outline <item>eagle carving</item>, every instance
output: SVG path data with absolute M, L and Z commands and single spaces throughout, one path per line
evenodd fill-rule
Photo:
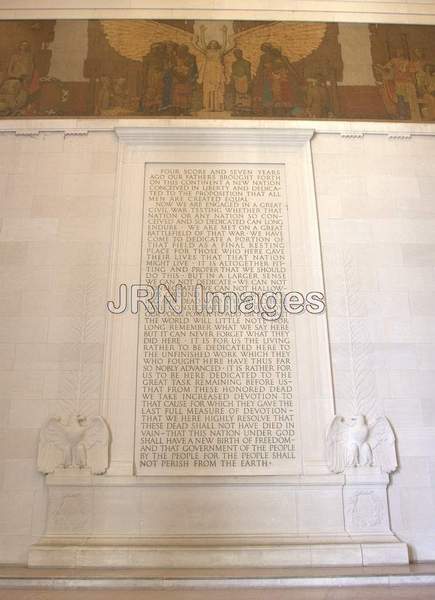
M 386 473 L 390 473 L 396 470 L 398 465 L 395 444 L 395 435 L 387 417 L 379 417 L 373 425 L 369 426 L 364 415 L 358 415 L 346 419 L 337 415 L 333 420 L 327 434 L 327 461 L 329 469 L 333 472 L 338 473 L 342 472 L 348 467 L 376 466 Z
M 59 418 L 51 418 L 40 431 L 37 466 L 39 471 L 45 474 L 51 473 L 60 468 L 87 468 L 94 474 L 102 474 L 106 472 L 109 462 L 109 446 L 110 436 L 108 426 L 102 417 L 95 416 L 88 419 L 79 415 L 73 415 L 66 422 Z

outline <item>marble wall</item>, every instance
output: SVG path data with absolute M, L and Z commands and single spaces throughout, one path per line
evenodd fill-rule
M 65 137 L 62 132 L 20 137 L 13 134 L 2 134 L 0 140 L 0 191 L 1 219 L 0 242 L 0 366 L 0 562 L 26 562 L 27 548 L 40 535 L 45 515 L 43 477 L 35 471 L 35 461 L 38 430 L 49 415 L 79 410 L 87 414 L 97 413 L 101 388 L 106 296 L 116 156 L 115 134 L 104 133 Z
M 386 136 L 370 135 L 352 138 L 319 134 L 313 141 L 313 149 L 328 303 L 337 413 L 362 412 L 374 416 L 385 413 L 391 421 L 398 438 L 400 469 L 392 478 L 389 495 L 393 531 L 410 544 L 412 560 L 435 560 L 435 531 L 433 520 L 435 497 L 435 409 L 434 398 L 435 376 L 435 179 L 433 165 L 435 137 L 390 138 Z
M 435 212 L 433 163 L 435 136 L 370 134 L 350 136 L 323 132 L 315 134 L 312 145 L 325 272 L 336 399 L 338 414 L 364 413 L 372 417 L 387 414 L 397 434 L 400 465 L 389 491 L 393 531 L 410 545 L 413 560 L 435 560 L 435 531 L 433 523 L 435 496 L 435 416 L 433 394 L 435 379 Z M 98 412 L 101 399 L 103 349 L 117 147 L 117 138 L 112 131 L 97 131 L 71 136 L 60 131 L 30 135 L 0 134 L 0 275 L 1 279 L 0 358 L 0 562 L 26 563 L 28 547 L 42 534 L 45 506 L 43 477 L 35 472 L 37 431 L 49 414 L 61 414 L 76 409 L 91 415 Z

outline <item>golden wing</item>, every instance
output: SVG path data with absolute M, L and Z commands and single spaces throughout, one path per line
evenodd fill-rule
M 254 72 L 257 70 L 258 65 L 261 54 L 261 44 L 268 42 L 281 49 L 283 54 L 288 58 L 291 63 L 296 62 L 306 57 L 319 47 L 323 40 L 326 33 L 327 27 L 327 23 L 287 22 L 278 22 L 252 28 L 235 35 L 234 38 L 236 46 L 242 49 L 245 58 L 250 61 Z
M 151 44 L 162 42 L 174 42 L 180 44 L 186 44 L 192 52 L 197 52 L 193 45 L 193 37 L 191 33 L 172 26 L 149 20 L 101 20 L 100 22 L 105 36 L 108 42 L 113 49 L 121 55 L 132 60 L 141 62 L 143 58 L 149 51 Z

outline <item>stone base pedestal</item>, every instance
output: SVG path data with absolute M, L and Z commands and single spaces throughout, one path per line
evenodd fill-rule
M 390 530 L 386 489 L 389 478 L 374 468 L 350 470 L 343 475 L 322 474 L 279 477 L 257 477 L 149 478 L 94 476 L 64 470 L 47 477 L 49 499 L 46 532 L 43 538 L 30 549 L 29 566 L 77 567 L 217 568 L 233 567 L 360 566 L 409 563 L 406 544 L 400 542 Z
M 32 548 L 29 557 L 29 566 L 38 567 L 44 566 L 63 567 L 132 567 L 155 568 L 227 568 L 296 567 L 349 566 L 395 565 L 408 564 L 408 552 L 406 544 L 394 539 L 368 542 L 326 543 L 311 544 L 307 543 L 281 543 L 271 541 L 267 544 L 255 544 L 237 545 L 229 544 L 224 541 L 219 546 L 205 545 L 199 546 L 177 545 L 163 546 L 139 545 L 137 539 L 130 542 L 118 540 L 97 545 L 95 540 L 52 540 L 46 538 Z

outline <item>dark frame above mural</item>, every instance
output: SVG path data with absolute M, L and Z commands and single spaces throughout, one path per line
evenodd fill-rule
M 96 117 L 101 118 L 144 117 L 327 119 L 435 122 L 435 27 L 418 25 L 341 23 L 173 20 L 0 20 L 0 118 Z

